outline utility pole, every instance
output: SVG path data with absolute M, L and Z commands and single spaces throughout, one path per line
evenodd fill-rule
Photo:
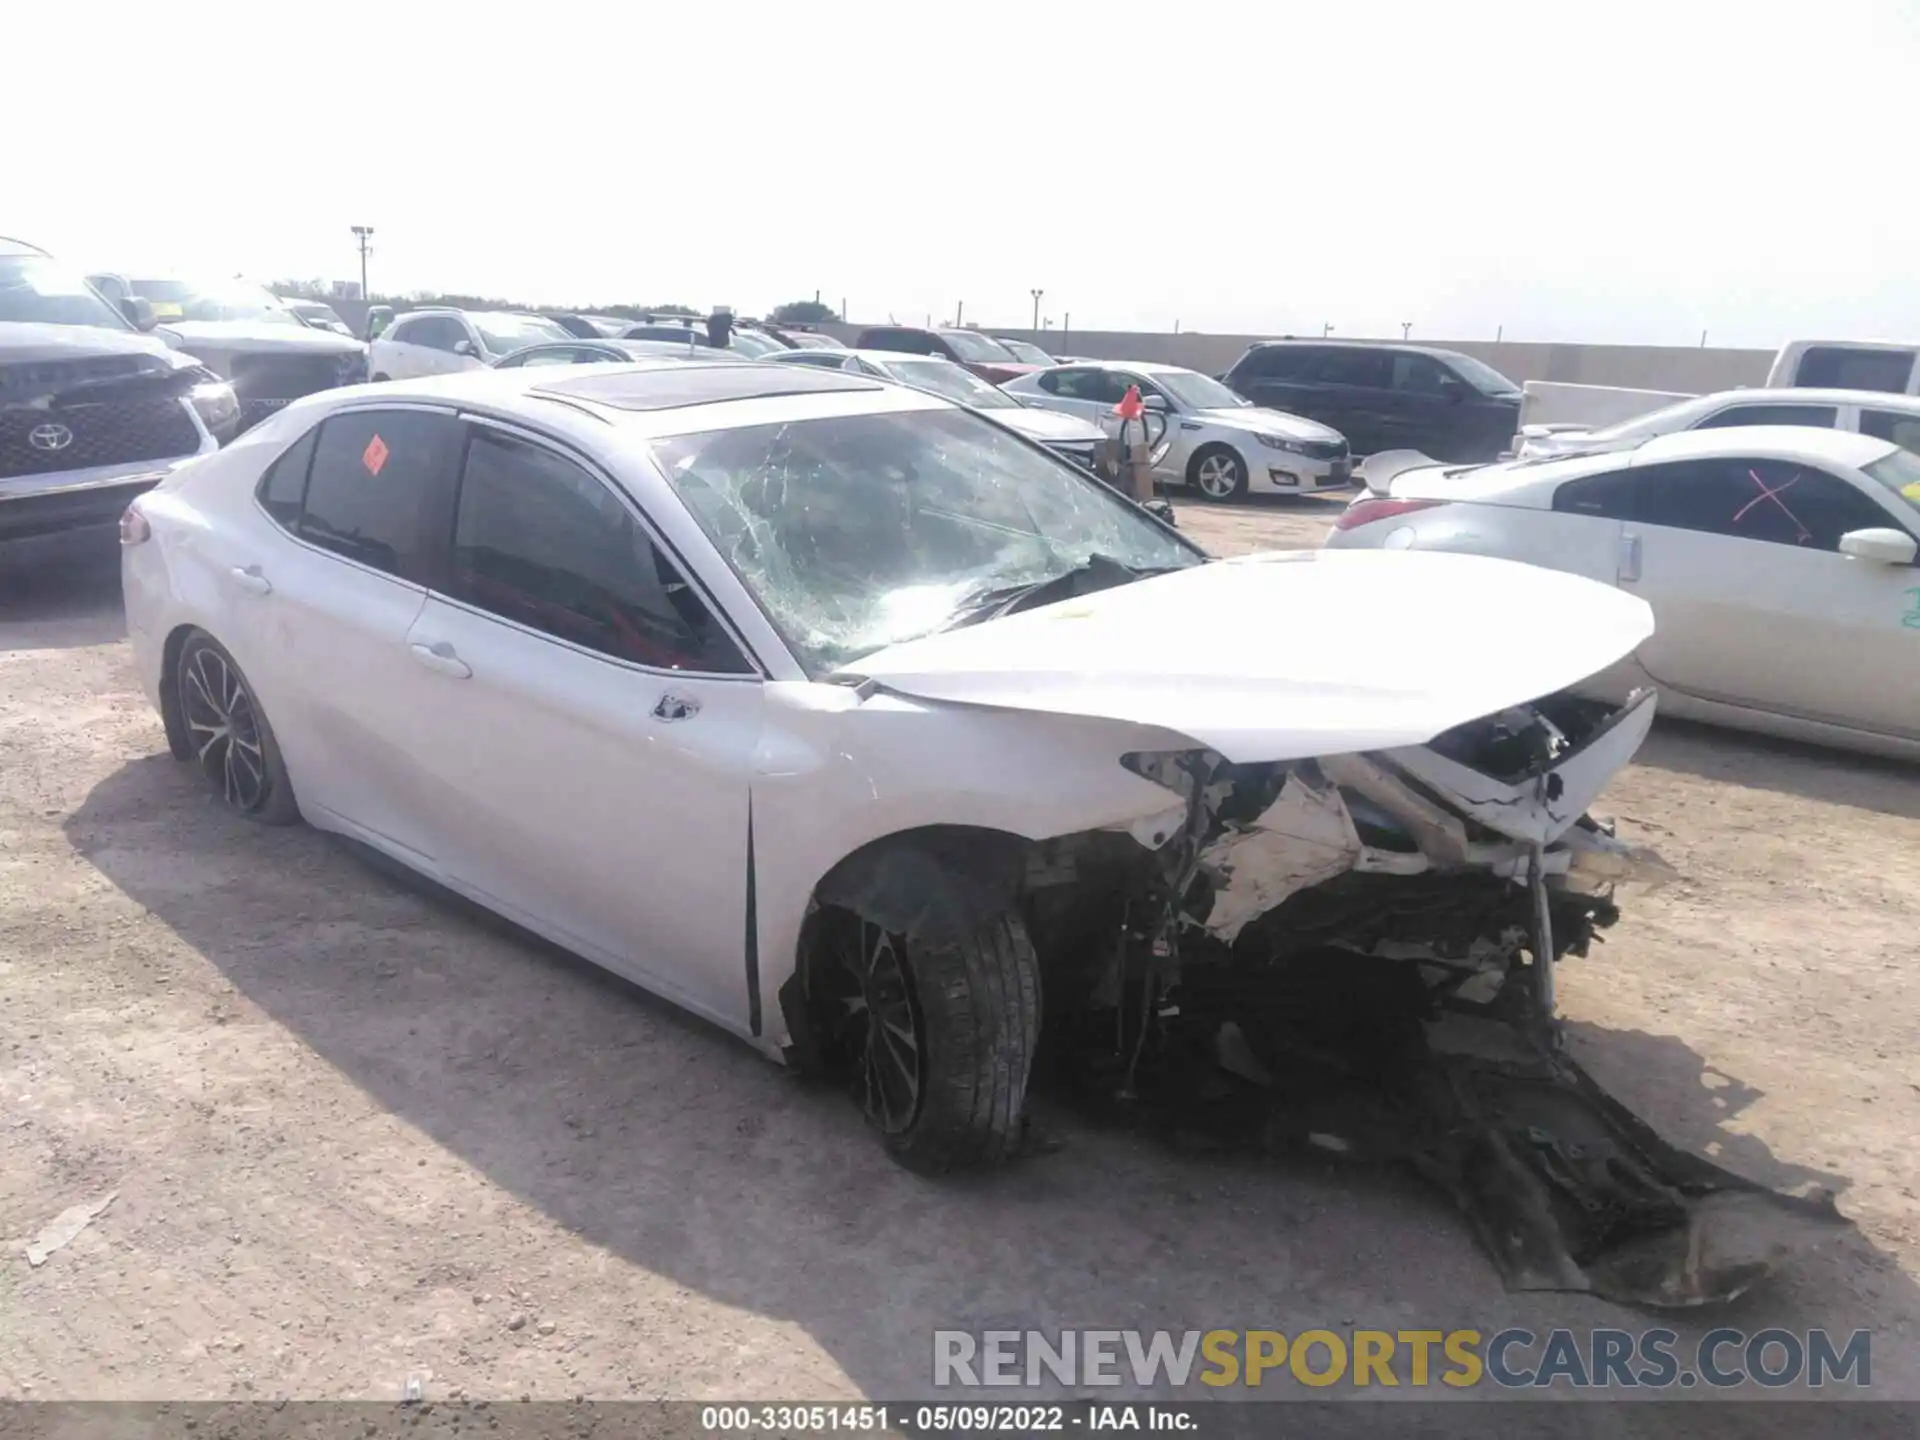
M 370 301 L 367 264 L 370 251 L 370 240 L 374 233 L 374 227 L 361 225 L 352 225 L 350 230 L 357 238 L 360 260 L 361 282 L 361 301 L 366 302 Z
M 1070 333 L 1070 321 L 1071 319 L 1070 312 L 1064 312 L 1063 317 L 1062 334 Z
M 847 303 L 844 295 L 841 301 L 841 305 L 838 318 L 844 323 L 847 316 Z
M 1041 300 L 1045 292 L 1042 288 L 1034 288 L 1029 291 L 1033 302 L 1033 311 L 1032 330 L 1037 333 L 1041 328 L 1039 311 Z
M 1503 340 L 1504 328 L 1504 324 L 1497 326 L 1496 337 L 1496 343 L 1499 343 Z
M 1323 339 L 1331 334 L 1334 328 L 1329 321 L 1323 324 Z
M 955 324 L 955 328 L 961 328 L 964 323 L 963 317 L 964 313 L 964 300 L 956 301 Z
M 1701 349 L 1706 347 L 1707 331 L 1703 329 L 1699 343 Z
M 1402 322 L 1403 341 L 1407 340 L 1410 336 L 1411 322 Z

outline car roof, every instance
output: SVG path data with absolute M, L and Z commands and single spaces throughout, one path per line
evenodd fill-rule
M 1686 460 L 1732 456 L 1771 459 L 1812 465 L 1859 469 L 1901 448 L 1889 442 L 1852 432 L 1801 426 L 1741 426 L 1677 432 L 1649 439 L 1632 450 L 1594 451 L 1465 467 L 1445 466 L 1420 467 L 1393 477 L 1392 494 L 1408 498 L 1441 498 L 1465 502 L 1525 496 L 1540 500 L 1565 482 L 1629 468 Z
M 1757 387 L 1716 392 L 1673 403 L 1712 406 L 1735 403 L 1750 403 L 1828 405 L 1872 405 L 1920 413 L 1920 397 L 1901 393 L 1839 388 L 1783 387 Z M 1624 425 L 1633 423 L 1629 420 L 1617 423 Z
M 1441 347 L 1384 340 L 1342 340 L 1330 338 L 1297 337 L 1253 341 L 1249 350 L 1269 348 L 1333 348 L 1353 350 L 1380 350 L 1395 353 L 1419 354 L 1437 359 L 1473 358 L 1462 352 Z
M 1899 448 L 1891 442 L 1855 432 L 1804 426 L 1739 426 L 1677 432 L 1652 438 L 1631 452 L 1633 466 L 1733 454 L 1860 468 Z
M 601 368 L 535 388 L 542 393 L 586 401 L 622 411 L 653 411 L 747 399 L 760 399 L 783 395 L 881 389 L 877 381 L 847 372 L 785 367 L 777 369 L 749 361 L 738 364 L 717 363 L 692 368 L 675 364 L 635 371 Z
M 851 373 L 729 357 L 691 365 L 682 358 L 658 357 L 623 363 L 599 363 L 559 367 L 496 367 L 324 391 L 293 404 L 323 408 L 414 402 L 491 409 L 502 414 L 532 417 L 585 438 L 606 433 L 602 426 L 613 425 L 638 438 L 812 417 L 960 407 L 938 396 Z

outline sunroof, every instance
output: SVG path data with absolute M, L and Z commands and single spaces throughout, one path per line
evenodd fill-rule
M 818 393 L 880 390 L 881 383 L 849 372 L 747 361 L 737 364 L 667 365 L 641 370 L 607 368 L 535 388 L 534 392 L 631 411 L 652 411 L 728 401 Z

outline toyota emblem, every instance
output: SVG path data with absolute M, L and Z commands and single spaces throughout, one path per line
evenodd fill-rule
M 72 443 L 74 436 L 70 428 L 60 423 L 47 423 L 34 427 L 28 434 L 28 441 L 35 448 L 43 451 L 56 452 L 64 449 Z

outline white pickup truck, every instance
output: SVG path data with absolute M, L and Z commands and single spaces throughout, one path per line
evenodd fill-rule
M 1511 452 L 1517 457 L 1554 453 L 1578 446 L 1575 438 L 1603 427 L 1613 426 L 1695 397 L 1693 393 L 1534 381 L 1523 384 L 1523 401 Z M 1920 395 L 1920 344 L 1874 341 L 1794 340 L 1780 347 L 1765 382 L 1765 392 L 1805 389 Z M 1721 393 L 1728 407 L 1781 404 L 1780 395 L 1756 391 Z M 1783 423 L 1774 418 L 1727 419 L 1713 423 Z

